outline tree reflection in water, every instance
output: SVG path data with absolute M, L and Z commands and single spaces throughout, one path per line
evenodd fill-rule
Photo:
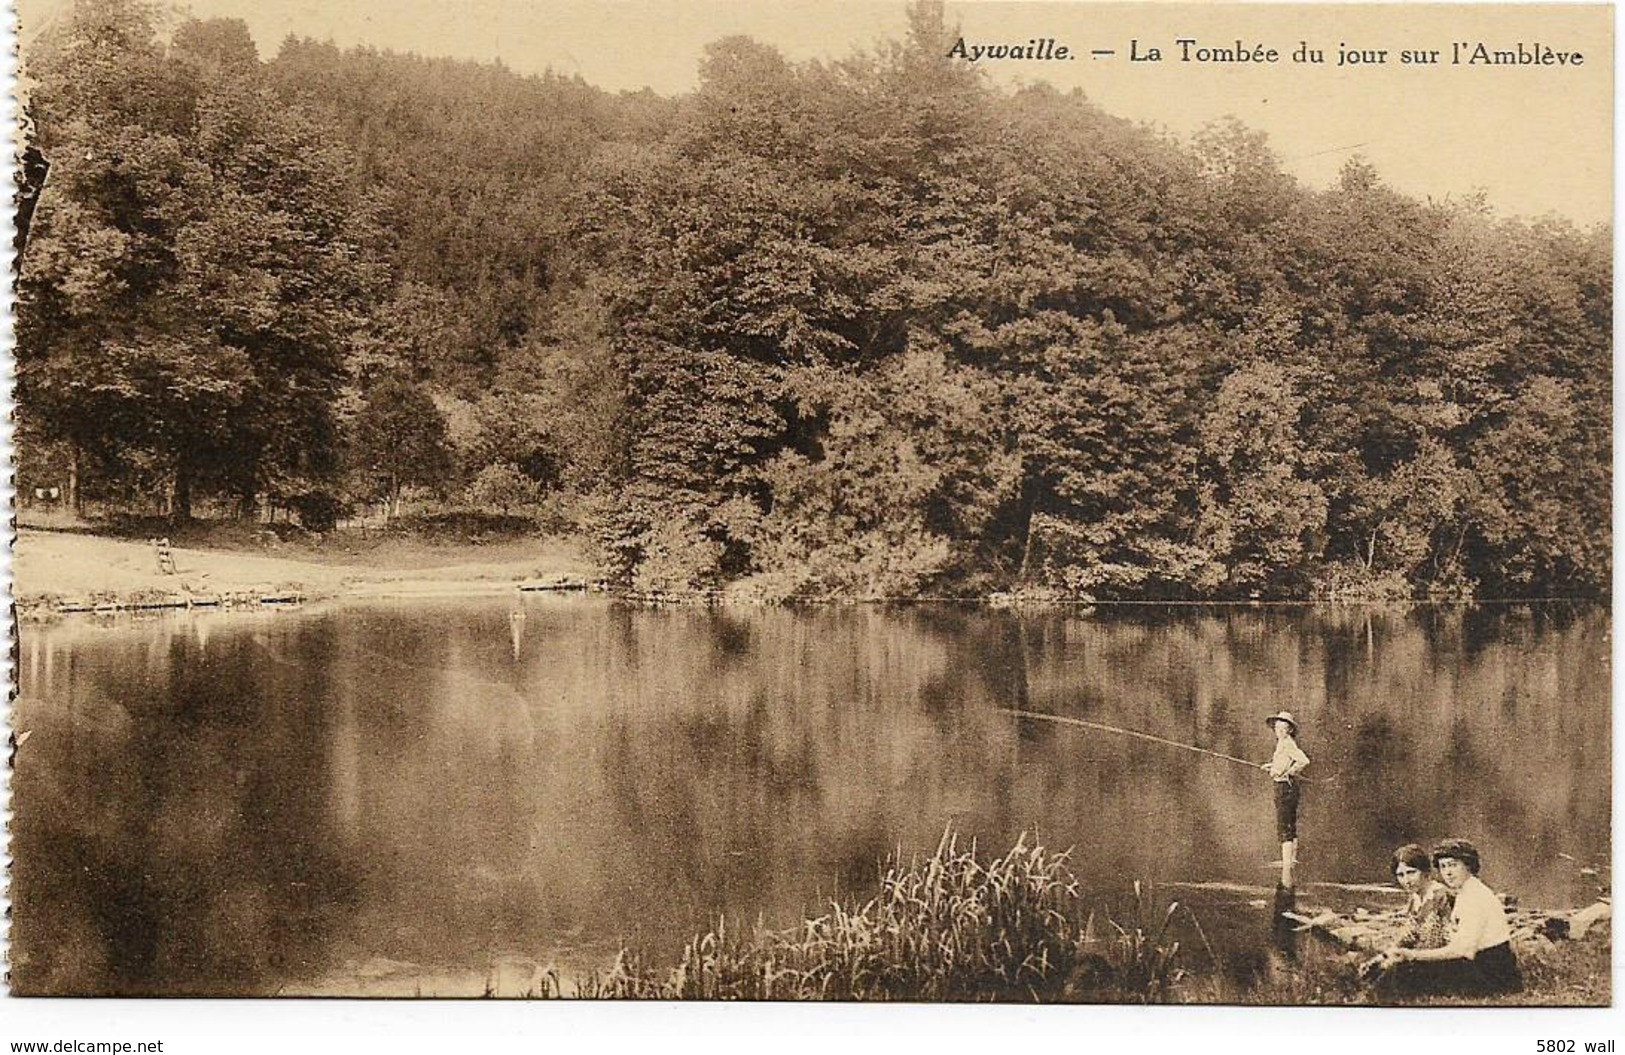
M 1027 830 L 1071 857 L 1085 889 L 1109 902 L 1134 882 L 1217 881 L 1259 890 L 1259 863 L 1277 852 L 1268 784 L 1257 771 L 1143 741 L 1009 719 L 1007 706 L 1088 719 L 1248 758 L 1263 755 L 1262 716 L 1289 706 L 1300 718 L 1314 782 L 1305 788 L 1298 881 L 1379 881 L 1391 846 L 1451 834 L 1472 836 L 1496 865 L 1495 886 L 1551 908 L 1588 903 L 1594 894 L 1565 859 L 1606 860 L 1610 821 L 1609 617 L 1598 609 L 1139 609 L 1023 614 L 941 606 L 642 611 L 594 598 L 525 597 L 519 610 L 507 599 L 364 605 L 300 612 L 24 627 L 16 727 L 34 732 L 19 754 L 14 783 L 14 978 L 20 992 L 271 992 L 383 963 L 481 970 L 501 957 L 526 956 L 567 969 L 603 966 L 623 939 L 667 957 L 722 913 L 749 925 L 790 926 L 840 893 L 871 891 L 888 851 L 929 852 L 949 824 L 993 854 Z M 1258 947 L 1257 911 L 1200 903 L 1188 900 L 1219 947 Z

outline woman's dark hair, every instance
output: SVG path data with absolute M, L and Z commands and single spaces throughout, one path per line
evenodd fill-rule
M 1432 858 L 1435 867 L 1442 860 L 1447 858 L 1457 860 L 1463 863 L 1471 874 L 1477 876 L 1481 865 L 1479 851 L 1473 843 L 1462 839 L 1447 839 L 1436 844 L 1433 849 Z
M 1431 860 L 1427 851 L 1420 844 L 1404 844 L 1392 853 L 1390 871 L 1395 873 L 1401 865 L 1407 865 L 1426 875 L 1431 869 Z

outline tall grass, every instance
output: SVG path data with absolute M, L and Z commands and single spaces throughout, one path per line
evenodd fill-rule
M 1178 943 L 1169 939 L 1168 926 L 1177 905 L 1155 920 L 1137 883 L 1134 918 L 1125 925 L 1083 914 L 1079 887 L 1068 867 L 1069 852 L 1051 852 L 1024 833 L 1009 852 L 985 863 L 950 830 L 928 858 L 890 858 L 877 895 L 868 901 L 833 902 L 826 913 L 788 931 L 731 932 L 724 922 L 687 943 L 676 965 L 664 971 L 653 969 L 637 953 L 625 949 L 609 971 L 579 978 L 570 994 L 555 973 L 543 978 L 541 995 L 620 998 L 742 1000 L 1145 1001 L 1165 999 L 1180 976 Z
M 1179 902 L 1170 903 L 1160 919 L 1156 918 L 1140 881 L 1136 880 L 1133 917 L 1128 927 L 1108 919 L 1108 924 L 1116 935 L 1106 957 L 1115 972 L 1114 984 L 1119 992 L 1147 1001 L 1165 1001 L 1172 986 L 1182 978 L 1184 972 L 1178 965 L 1180 943 L 1169 935 L 1170 925 L 1179 907 Z M 1086 937 L 1092 928 L 1086 924 Z
M 983 865 L 972 847 L 961 848 L 957 836 L 946 832 L 935 853 L 923 861 L 892 862 L 882 881 L 880 895 L 852 911 L 836 904 L 828 915 L 806 922 L 797 938 L 782 942 L 808 995 L 826 998 L 952 1000 L 1057 998 L 1083 956 L 1080 928 L 1075 925 L 1079 886 L 1066 867 L 1066 853 L 1050 853 L 1024 834 L 1007 854 Z

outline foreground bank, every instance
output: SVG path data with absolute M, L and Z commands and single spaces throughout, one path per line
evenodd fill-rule
M 1357 965 L 1402 929 L 1401 913 L 1386 909 L 1305 907 L 1273 921 L 1255 905 L 1235 908 L 1257 914 L 1258 955 L 1216 953 L 1197 913 L 1136 883 L 1127 909 L 1111 913 L 1081 888 L 1068 867 L 1069 854 L 1052 852 L 1023 835 L 1007 854 L 988 860 L 949 834 L 929 858 L 890 861 L 875 897 L 832 902 L 824 913 L 784 931 L 735 928 L 725 921 L 688 941 L 674 965 L 656 966 L 637 948 L 622 947 L 607 970 L 563 968 L 511 956 L 481 971 L 432 969 L 401 963 L 370 963 L 288 992 L 307 994 L 738 1000 L 786 1000 L 1353 1005 L 1379 1002 Z M 1605 901 L 1581 910 L 1509 910 L 1527 990 L 1501 1003 L 1542 1006 L 1608 1006 L 1610 999 L 1611 928 Z M 1379 901 L 1398 892 L 1361 887 L 1365 896 Z M 1434 998 L 1430 1005 L 1473 1002 Z M 1209 929 L 1227 922 L 1208 918 Z
M 863 903 L 848 901 L 788 932 L 730 935 L 723 924 L 688 943 L 677 966 L 662 971 L 649 968 L 627 951 L 610 972 L 567 982 L 550 975 L 542 993 L 666 999 L 726 999 L 1331 1004 L 1375 1003 L 1376 995 L 1358 974 L 1362 955 L 1399 937 L 1402 915 L 1361 909 L 1344 916 L 1324 910 L 1274 921 L 1271 946 L 1262 957 L 1221 957 L 1208 942 L 1201 921 L 1178 901 L 1163 902 L 1136 884 L 1127 918 L 1113 918 L 1094 908 L 1067 866 L 1069 853 L 1053 853 L 1023 836 L 1008 853 L 985 863 L 948 834 L 929 859 L 890 862 L 877 897 Z M 1610 927 L 1583 909 L 1579 912 L 1513 912 L 1514 938 L 1530 982 L 1527 991 L 1505 1002 L 1538 1005 L 1608 1004 Z M 1333 918 L 1361 921 L 1360 941 L 1351 946 L 1346 928 L 1332 925 Z

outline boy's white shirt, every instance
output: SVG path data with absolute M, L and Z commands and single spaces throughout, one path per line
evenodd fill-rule
M 1280 781 L 1286 780 L 1300 772 L 1309 765 L 1309 759 L 1296 743 L 1294 738 L 1289 736 L 1277 740 L 1274 753 L 1269 766 L 1269 771 L 1273 779 Z

